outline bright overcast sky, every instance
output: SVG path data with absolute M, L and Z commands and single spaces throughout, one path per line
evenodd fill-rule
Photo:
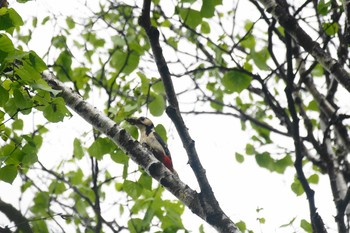
M 284 176 L 274 174 L 262 169 L 258 168 L 253 157 L 246 158 L 244 164 L 238 164 L 234 156 L 235 152 L 244 153 L 245 144 L 250 137 L 246 133 L 241 133 L 239 121 L 230 117 L 202 115 L 204 116 L 185 116 L 185 121 L 194 140 L 203 165 L 206 169 L 209 180 L 220 204 L 226 213 L 234 221 L 244 220 L 248 228 L 258 232 L 291 232 L 291 229 L 278 228 L 281 224 L 286 224 L 294 217 L 299 217 L 297 227 L 301 218 L 309 219 L 308 204 L 305 195 L 298 197 L 289 189 L 294 177 L 294 169 L 289 169 Z M 63 157 L 72 155 L 72 140 L 86 130 L 87 125 L 80 123 L 84 120 L 75 115 L 73 118 L 53 126 L 56 130 L 48 136 L 39 155 L 39 159 L 49 166 L 50 161 L 57 162 Z M 46 17 L 48 10 L 51 15 L 68 15 L 85 17 L 89 11 L 82 11 L 81 1 L 61 0 L 38 0 L 24 4 L 11 4 L 15 1 L 9 1 L 11 5 L 26 19 L 28 14 L 38 16 L 39 19 Z M 174 127 L 168 117 L 154 119 L 155 123 L 162 123 L 169 131 L 169 147 L 172 152 L 175 167 L 183 181 L 198 190 L 193 174 L 187 162 L 187 157 Z M 314 188 L 316 192 L 316 204 L 326 223 L 334 223 L 330 213 L 334 213 L 332 199 L 327 177 L 320 177 L 320 184 Z M 30 44 L 30 49 L 42 55 L 47 51 L 53 31 L 46 28 L 43 30 L 37 29 Z M 13 186 L 0 182 L 0 190 L 8 190 L 9 196 L 0 195 L 4 201 L 18 202 L 18 185 L 18 177 Z M 198 226 L 204 222 L 187 210 L 184 220 L 185 225 L 198 233 Z M 267 220 L 264 225 L 259 225 L 257 218 L 263 217 Z M 293 145 L 291 140 L 281 139 L 281 143 Z M 215 232 L 206 225 L 205 232 Z M 88 0 L 92 4 L 98 4 L 97 0 Z M 109 157 L 103 160 L 106 164 L 110 163 Z M 259 208 L 264 208 L 259 214 L 255 211 Z M 31 120 L 36 121 L 41 118 L 36 116 Z M 108 164 L 109 168 L 113 169 L 114 164 Z M 98 102 L 91 99 L 90 103 Z M 171 194 L 166 195 L 172 198 Z

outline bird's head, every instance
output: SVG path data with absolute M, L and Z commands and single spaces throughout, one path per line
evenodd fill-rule
M 141 129 L 145 128 L 152 129 L 154 126 L 151 120 L 146 117 L 140 117 L 138 118 L 127 118 L 126 121 L 133 125 L 134 125 Z

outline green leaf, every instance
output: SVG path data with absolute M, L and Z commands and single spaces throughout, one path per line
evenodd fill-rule
M 70 76 L 72 61 L 72 56 L 69 52 L 65 50 L 66 51 L 61 52 L 56 61 L 55 64 L 54 70 L 57 72 L 57 77 L 58 77 L 63 81 L 67 81 L 71 78 L 68 76 Z
M 182 3 L 191 3 L 191 4 L 197 1 L 195 0 L 181 0 Z
M 164 86 L 162 81 L 158 81 L 156 82 L 152 85 L 152 87 L 153 91 L 157 93 L 157 94 L 164 95 L 165 95 L 165 91 Z
M 17 66 L 15 69 L 16 74 L 27 84 L 34 84 L 41 81 L 41 76 L 40 71 L 36 70 L 35 68 L 30 62 L 24 61 L 22 65 L 21 66 Z
M 121 36 L 119 35 L 115 35 L 111 37 L 111 39 L 114 45 L 117 46 L 124 46 L 126 43 L 125 39 Z
M 63 121 L 64 117 L 72 116 L 71 115 L 69 111 L 65 105 L 65 103 L 62 97 L 56 97 L 58 98 L 54 98 L 51 103 L 46 106 L 43 111 L 44 117 L 51 122 L 56 122 Z
M 12 165 L 19 166 L 22 162 L 24 158 L 25 154 L 21 149 L 17 148 L 16 150 L 7 152 L 8 158 L 7 156 L 6 163 L 8 165 Z
M 152 190 L 152 177 L 147 174 L 148 173 L 143 172 L 140 177 L 138 181 L 138 182 L 143 188 L 148 190 Z
M 84 175 L 81 169 L 79 168 L 75 171 L 71 171 L 66 174 L 66 177 L 68 177 L 70 183 L 71 181 L 72 185 L 81 185 L 83 181 L 82 180 Z
M 309 183 L 314 184 L 318 184 L 319 180 L 319 176 L 316 174 L 314 174 L 310 176 L 307 180 Z
M 115 188 L 118 192 L 123 190 L 123 183 L 115 183 Z
M 332 36 L 336 34 L 338 32 L 339 28 L 339 24 L 336 22 L 329 23 L 325 22 L 323 24 L 322 22 L 322 27 L 325 32 L 328 36 Z
M 0 169 L 0 180 L 1 180 L 8 183 L 12 184 L 12 183 L 16 177 L 18 172 L 17 171 L 17 167 L 15 165 L 11 164 L 9 165 L 7 165 L 1 168 Z
M 44 25 L 50 20 L 50 16 L 46 16 L 42 21 L 42 23 L 40 24 Z
M 155 215 L 155 211 L 154 208 L 149 208 L 146 212 L 143 218 L 142 223 L 142 228 L 145 233 L 145 231 L 149 232 L 152 221 Z M 144 200 L 143 203 L 145 203 Z M 136 205 L 135 203 L 134 207 Z
M 143 73 L 139 72 L 137 72 L 137 74 L 139 77 L 141 81 L 141 92 L 146 95 L 148 94 L 150 86 L 150 82 L 151 82 L 149 78 L 146 77 Z
M 0 34 L 0 71 L 5 68 L 5 64 L 3 64 L 3 63 L 9 54 L 13 53 L 15 50 L 14 46 L 12 42 L 7 35 L 3 34 Z
M 246 35 L 243 39 L 239 38 L 241 41 L 240 45 L 241 44 L 244 48 L 247 48 L 251 50 L 251 51 L 255 51 L 254 50 L 256 44 L 256 40 L 255 37 L 251 34 Z
M 241 154 L 237 152 L 235 154 L 236 161 L 239 163 L 243 163 L 244 161 L 244 156 Z
M 158 124 L 155 128 L 156 131 L 161 137 L 164 141 L 165 142 L 167 142 L 167 133 L 165 128 L 162 124 Z
M 204 21 L 201 23 L 201 33 L 205 34 L 209 34 L 211 31 L 211 29 L 209 23 L 208 23 Z
M 32 226 L 33 232 L 48 233 L 49 233 L 49 232 L 46 222 L 43 220 L 39 220 L 37 221 L 33 221 L 31 224 L 33 227 Z
M 260 224 L 264 224 L 266 221 L 266 219 L 264 218 L 258 218 L 258 220 Z
M 324 70 L 322 66 L 318 63 L 317 64 L 311 72 L 311 74 L 315 77 L 322 77 L 324 74 Z
M 317 102 L 315 100 L 311 100 L 307 107 L 308 110 L 319 112 L 319 110 Z
M 139 56 L 139 55 L 134 52 L 128 53 L 124 51 L 118 50 L 113 55 L 111 61 L 111 66 L 116 69 L 117 72 L 121 72 L 125 74 L 129 74 L 135 70 L 138 66 L 140 57 Z
M 244 63 L 243 67 L 246 71 L 251 72 L 253 71 L 253 68 L 252 63 L 251 65 L 248 61 Z
M 35 145 L 36 151 L 37 154 L 39 148 L 41 147 L 43 140 L 42 134 L 46 133 L 47 131 L 47 129 L 45 127 L 41 128 L 39 127 L 43 127 L 41 125 L 37 125 L 38 133 L 40 133 L 31 138 L 33 140 L 29 143 L 33 143 L 31 144 Z
M 304 190 L 300 182 L 296 177 L 294 181 L 291 185 L 291 188 L 294 193 L 298 196 L 302 195 L 304 192 Z
M 14 98 L 10 98 L 6 103 L 4 107 L 6 113 L 11 116 L 12 115 L 16 114 L 18 113 L 18 109 L 15 103 Z
M 252 77 L 242 72 L 236 70 L 232 70 L 225 73 L 222 79 L 222 84 L 225 88 L 225 91 L 230 94 L 234 92 L 238 92 L 239 93 L 245 89 L 249 87 L 250 83 L 251 83 Z
M 49 192 L 53 194 L 61 194 L 67 190 L 67 189 L 64 183 L 60 181 L 56 180 L 53 180 L 49 186 Z
M 256 140 L 262 142 L 263 144 L 267 144 L 272 142 L 270 138 L 270 130 L 269 130 L 264 127 L 262 127 L 253 123 L 254 122 L 250 122 L 253 129 L 257 132 L 259 137 L 257 137 L 254 135 L 256 138 Z M 256 119 L 258 119 L 264 117 L 265 111 L 257 111 L 256 114 Z M 252 137 L 254 141 L 255 138 Z M 264 139 L 264 141 L 260 140 L 263 139 Z M 260 116 L 259 114 L 260 112 Z
M 23 193 L 29 188 L 33 185 L 33 181 L 29 180 L 30 181 L 27 181 L 21 185 L 21 192 Z
M 7 90 L 1 85 L 0 86 L 0 107 L 4 107 L 7 102 L 9 98 L 9 94 Z
M 248 19 L 246 20 L 245 21 L 244 28 L 246 32 L 247 32 L 251 31 L 254 26 L 254 22 L 249 19 Z
M 32 25 L 35 29 L 37 26 L 38 18 L 37 17 L 33 17 L 32 21 Z
M 178 201 L 173 201 L 165 200 L 164 203 L 164 207 L 166 211 L 166 214 L 162 220 L 161 228 L 164 229 L 164 232 L 176 232 L 180 229 L 183 229 L 183 226 L 181 218 L 181 214 L 183 213 L 184 209 L 184 205 L 182 204 Z
M 143 232 L 142 227 L 142 220 L 138 218 L 131 218 L 128 222 L 128 229 L 130 232 L 131 233 L 138 233 Z
M 116 149 L 116 150 L 110 153 L 111 159 L 115 162 L 121 164 L 127 164 L 129 160 L 129 158 L 122 150 L 118 149 Z
M 264 70 L 269 70 L 269 66 L 267 65 L 267 61 L 269 57 L 269 53 L 267 47 L 265 47 L 259 51 L 252 50 L 250 54 L 254 62 L 259 69 Z
M 312 231 L 312 227 L 311 225 L 307 220 L 303 219 L 300 221 L 300 227 L 302 228 L 307 232 L 311 233 Z
M 81 141 L 77 138 L 75 138 L 73 144 L 73 153 L 74 157 L 75 157 L 80 160 L 84 155 L 83 146 L 82 148 Z
M 90 70 L 89 68 L 83 67 L 78 67 L 73 70 L 73 78 L 74 82 L 78 89 L 83 89 L 86 84 L 91 80 L 91 78 L 88 74 L 88 73 Z
M 4 120 L 5 113 L 4 112 L 0 110 L 0 132 L 1 132 L 5 129 L 5 125 L 2 123 Z M 8 137 L 7 136 L 5 137 L 6 139 L 3 138 L 4 141 L 6 141 Z M 5 136 L 3 135 L 1 135 L 0 133 L 1 136 Z M 1 153 L 0 154 L 1 157 Z M 0 151 L 1 152 L 1 149 Z
M 47 192 L 38 192 L 34 198 L 34 200 L 33 198 L 34 204 L 31 209 L 32 212 L 35 213 L 47 214 L 47 211 L 49 207 L 50 200 L 49 193 Z
M 44 91 L 49 92 L 54 96 L 56 96 L 63 91 L 59 90 L 52 89 L 46 82 L 44 83 L 35 84 L 31 84 L 32 87 L 36 89 L 39 89 Z
M 222 4 L 222 0 L 203 0 L 202 2 L 202 6 L 200 12 L 202 16 L 202 17 L 209 18 L 213 17 L 215 12 L 215 7 L 220 4 Z
M 75 23 L 72 17 L 70 17 L 70 16 L 66 18 L 66 23 L 69 29 L 73 29 L 75 27 Z
M 33 164 L 38 161 L 37 152 L 38 151 L 35 145 L 31 139 L 30 138 L 30 142 L 27 143 L 22 149 L 23 155 L 23 159 L 22 157 L 21 163 L 28 166 Z
M 177 38 L 173 37 L 169 37 L 167 40 L 167 43 L 175 49 L 177 50 L 179 41 Z
M 35 68 L 36 71 L 41 72 L 47 69 L 47 67 L 45 63 L 34 51 L 30 51 L 29 54 L 29 58 L 30 64 L 31 64 L 33 68 Z
M 236 223 L 236 225 L 239 229 L 241 232 L 245 232 L 247 228 L 246 227 L 246 223 L 242 221 L 240 221 Z
M 65 49 L 67 46 L 66 41 L 66 37 L 62 35 L 58 35 L 58 36 L 53 37 L 51 41 L 51 44 L 55 47 L 61 49 Z M 65 51 L 64 51 L 65 53 L 67 52 Z
M 37 92 L 35 96 L 33 97 L 32 98 L 33 103 L 34 103 L 37 105 L 34 107 L 40 111 L 43 111 L 52 100 L 52 98 L 50 94 L 50 92 L 37 89 Z
M 0 51 L 5 52 L 3 53 L 7 53 L 14 52 L 15 50 L 14 46 L 10 38 L 5 34 L 0 34 Z
M 27 110 L 27 109 L 32 107 L 32 101 L 27 97 L 25 97 L 19 89 L 15 88 L 13 91 L 14 101 L 17 107 L 21 110 Z
M 161 116 L 163 113 L 165 109 L 165 101 L 163 96 L 161 95 L 153 95 L 152 97 L 154 98 L 150 104 L 149 103 L 149 107 L 150 113 L 154 116 Z
M 15 0 L 19 3 L 25 3 L 33 0 Z
M 102 159 L 103 155 L 110 153 L 114 150 L 116 146 L 110 139 L 106 138 L 100 138 L 102 137 L 98 138 L 97 138 L 87 150 L 90 156 L 92 156 L 98 159 L 98 160 Z
M 257 152 L 256 151 L 253 145 L 248 143 L 247 145 L 246 143 L 246 147 L 245 150 L 247 155 L 253 155 Z
M 202 22 L 202 17 L 200 12 L 196 10 L 194 10 L 190 8 L 181 8 L 179 14 L 180 12 L 180 16 L 184 22 L 186 24 L 190 27 L 194 29 Z
M 268 152 L 263 152 L 265 153 L 257 154 L 256 154 L 255 158 L 258 165 L 261 167 L 268 169 L 270 171 L 274 171 L 274 160 L 273 160 Z
M 275 162 L 274 169 L 277 173 L 283 174 L 287 167 L 293 166 L 293 162 L 290 155 L 288 153 L 286 156 L 281 159 L 280 159 Z
M 218 91 L 216 94 L 217 96 L 215 97 L 215 101 L 212 101 L 210 102 L 210 106 L 217 111 L 222 111 L 223 107 L 223 105 L 219 103 L 223 103 L 223 98 L 222 94 L 221 97 Z
M 296 219 L 296 217 L 293 218 L 287 223 L 280 226 L 280 228 L 285 228 L 286 227 L 293 226 L 293 224 Z
M 331 1 L 329 1 L 325 2 L 324 0 L 320 0 L 318 3 L 317 7 L 317 11 L 320 12 L 318 13 L 324 16 L 326 16 L 331 8 L 330 9 L 331 3 Z
M 15 119 L 17 120 L 13 121 L 12 125 L 12 129 L 15 130 L 22 130 L 23 128 L 23 126 L 24 124 L 22 119 Z
M 82 35 L 82 37 L 96 48 L 101 47 L 105 44 L 105 40 L 101 38 L 97 37 L 97 35 L 96 34 L 91 32 L 90 30 L 89 32 Z
M 123 186 L 124 191 L 131 197 L 135 200 L 136 199 L 140 196 L 143 190 L 142 186 L 136 182 L 131 181 L 129 180 L 125 180 Z
M 23 25 L 23 21 L 19 14 L 12 8 L 1 8 L 0 11 L 0 30 L 4 30 L 12 34 L 13 31 L 15 27 L 18 27 Z

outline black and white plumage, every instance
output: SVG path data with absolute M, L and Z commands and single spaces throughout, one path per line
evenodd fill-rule
M 176 173 L 173 167 L 171 156 L 170 152 L 167 145 L 157 132 L 155 131 L 153 123 L 151 120 L 145 117 L 140 117 L 138 118 L 130 118 L 126 119 L 129 123 L 134 125 L 137 126 L 140 131 L 140 141 L 142 144 L 146 144 L 150 149 L 156 158 L 161 162 L 170 170 L 175 173 Z

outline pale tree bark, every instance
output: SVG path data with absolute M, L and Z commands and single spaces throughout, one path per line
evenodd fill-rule
M 59 96 L 63 98 L 68 106 L 94 127 L 113 141 L 134 161 L 139 165 L 150 175 L 155 179 L 177 198 L 185 204 L 192 212 L 200 217 L 214 227 L 218 232 L 233 233 L 238 233 L 240 232 L 234 224 L 222 211 L 218 213 L 216 200 L 208 199 L 203 191 L 198 193 L 180 180 L 179 177 L 170 172 L 162 163 L 157 160 L 149 150 L 134 139 L 122 128 L 113 121 L 87 102 L 79 95 L 55 78 L 54 73 L 43 73 L 43 78 L 53 89 L 61 91 Z

